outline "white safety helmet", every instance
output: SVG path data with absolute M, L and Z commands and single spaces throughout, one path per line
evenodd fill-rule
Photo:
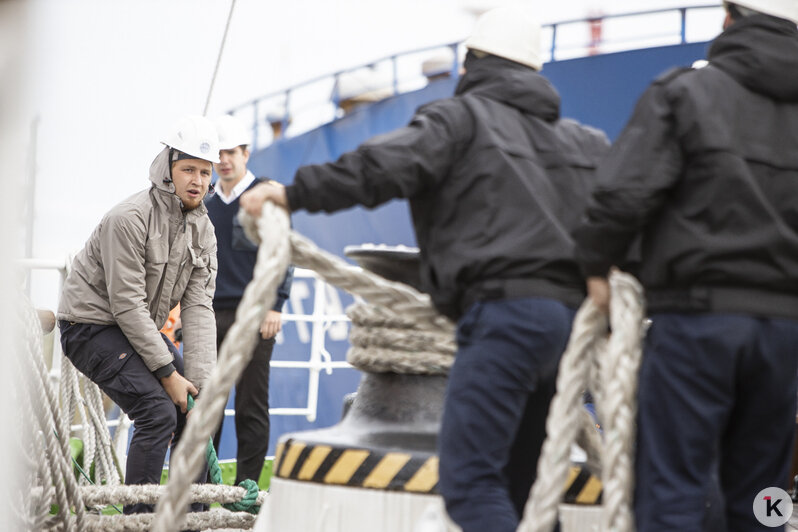
M 223 115 L 215 118 L 215 123 L 219 139 L 219 146 L 220 150 L 231 150 L 238 146 L 246 145 L 250 145 L 251 134 L 243 125 L 239 119 L 231 115 Z
M 541 55 L 541 25 L 530 8 L 519 5 L 511 5 L 494 8 L 481 15 L 477 21 L 472 35 L 465 41 L 465 45 L 468 49 L 481 51 L 523 64 L 536 70 L 541 70 L 543 62 Z
M 196 115 L 186 115 L 175 123 L 167 136 L 161 142 L 167 146 L 190 156 L 214 163 L 219 163 L 219 141 L 216 128 L 212 121 L 202 116 Z
M 727 3 L 735 4 L 752 10 L 761 13 L 789 20 L 798 24 L 798 0 L 729 0 Z

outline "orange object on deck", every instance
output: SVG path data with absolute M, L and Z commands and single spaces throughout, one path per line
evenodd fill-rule
M 177 339 L 176 332 L 182 328 L 182 325 L 180 319 L 180 304 L 178 303 L 170 312 L 165 324 L 161 330 L 172 342 L 178 349 L 181 342 Z

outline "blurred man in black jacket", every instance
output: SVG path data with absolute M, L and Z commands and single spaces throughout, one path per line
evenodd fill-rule
M 726 6 L 725 31 L 711 44 L 708 66 L 700 69 L 677 69 L 662 76 L 642 96 L 631 119 L 599 170 L 597 186 L 583 223 L 575 233 L 578 259 L 587 278 L 589 295 L 604 307 L 608 302 L 607 273 L 612 266 L 622 264 L 634 238 L 642 237 L 642 262 L 638 273 L 647 293 L 648 309 L 653 321 L 640 374 L 636 504 L 637 531 L 701 530 L 713 477 L 718 477 L 725 500 L 727 531 L 770 530 L 758 522 L 751 505 L 767 503 L 758 493 L 766 487 L 786 487 L 795 421 L 798 330 L 798 29 L 798 3 L 794 0 L 742 0 Z
M 503 6 L 482 15 L 469 41 L 465 73 L 453 97 L 421 107 L 407 127 L 372 139 L 333 163 L 300 167 L 291 186 L 260 185 L 241 196 L 241 206 L 256 216 L 267 198 L 292 210 L 335 211 L 358 204 L 372 207 L 394 198 L 408 198 L 420 250 L 422 284 L 440 311 L 458 321 L 458 352 L 450 374 L 439 443 L 440 487 L 450 515 L 467 532 L 515 532 L 534 477 L 559 360 L 568 338 L 575 309 L 585 296 L 583 279 L 573 258 L 572 232 L 586 203 L 596 163 L 609 147 L 605 134 L 559 117 L 560 97 L 547 79 L 540 75 L 540 26 L 527 9 Z

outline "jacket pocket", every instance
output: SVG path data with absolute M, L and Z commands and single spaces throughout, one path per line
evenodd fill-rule
M 148 239 L 145 245 L 145 259 L 146 263 L 161 264 L 168 262 L 169 250 L 167 239 L 162 237 L 154 238 Z
M 169 251 L 166 238 L 148 239 L 145 246 L 145 283 L 148 300 L 152 301 L 156 296 L 157 289 L 165 272 L 169 256 Z
M 74 353 L 67 351 L 67 357 L 78 370 L 94 382 L 101 386 L 113 379 L 125 365 L 132 356 L 137 356 L 134 351 L 128 350 L 111 348 L 99 349 L 81 349 Z
M 128 351 L 107 351 L 109 352 L 98 353 L 94 369 L 94 376 L 91 377 L 93 381 L 99 384 L 113 379 L 125 365 L 132 356 L 138 356 L 136 353 Z

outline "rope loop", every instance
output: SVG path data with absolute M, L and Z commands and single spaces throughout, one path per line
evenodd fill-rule
M 609 320 L 590 299 L 585 300 L 576 315 L 567 347 L 560 364 L 555 395 L 551 403 L 546 424 L 547 437 L 539 459 L 537 479 L 531 491 L 518 532 L 542 532 L 552 530 L 557 520 L 557 513 L 569 467 L 571 446 L 577 439 L 580 427 L 584 426 L 581 401 L 584 390 L 590 390 L 596 401 L 598 415 L 603 431 L 603 442 L 600 450 L 603 493 L 603 530 L 615 532 L 633 532 L 634 526 L 631 505 L 633 481 L 633 452 L 637 374 L 642 356 L 642 341 L 645 329 L 643 289 L 631 275 L 615 271 L 610 276 L 611 295 Z M 612 334 L 608 335 L 610 323 Z

